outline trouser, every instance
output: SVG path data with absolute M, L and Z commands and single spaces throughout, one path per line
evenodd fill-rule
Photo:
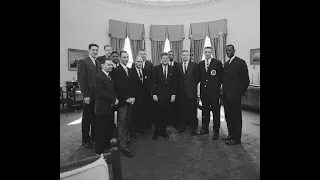
M 120 142 L 120 147 L 125 147 L 128 140 L 130 140 L 129 131 L 130 124 L 131 118 L 131 111 L 132 105 L 126 103 L 123 107 L 119 107 L 117 110 L 117 122 L 118 134 L 118 138 Z
M 166 133 L 166 128 L 167 122 L 170 117 L 170 113 L 167 112 L 169 112 L 171 108 L 170 107 L 170 101 L 165 101 L 163 102 L 155 102 L 154 107 L 156 110 L 155 125 L 154 134 L 156 135 L 160 135 L 164 133 Z
M 203 130 L 205 131 L 209 131 L 210 115 L 210 111 L 212 111 L 213 115 L 213 131 L 215 135 L 219 134 L 219 130 L 221 125 L 220 120 L 220 111 L 219 98 L 213 98 L 215 99 L 207 98 L 208 99 L 203 98 L 202 100 L 201 98 L 202 103 L 203 123 Z
M 95 106 L 95 102 L 90 102 L 90 104 L 88 104 L 84 103 L 83 108 L 82 121 L 81 125 L 82 131 L 82 142 L 85 143 L 91 142 L 90 141 L 89 136 L 90 128 L 91 130 L 91 136 L 92 140 L 95 140 L 95 130 L 96 132 L 95 123 L 95 115 L 94 110 Z
M 115 128 L 114 121 L 114 115 L 113 113 L 111 114 L 105 114 L 101 115 L 97 114 L 96 117 L 96 139 L 95 150 L 96 154 L 100 154 L 104 152 L 104 149 L 105 147 L 110 145 L 110 141 L 113 135 L 114 129 Z
M 144 110 L 144 106 L 142 102 L 143 101 L 136 100 L 135 104 L 132 107 L 132 119 L 131 123 L 133 128 L 133 132 L 139 130 L 143 129 L 143 127 L 145 124 L 145 118 L 143 114 L 147 112 L 145 111 Z
M 241 99 L 239 100 L 229 100 L 224 94 L 223 98 L 224 104 L 225 117 L 227 125 L 229 135 L 231 138 L 232 139 L 237 141 L 241 139 L 242 129 L 242 118 L 241 103 Z
M 191 98 L 193 99 L 179 99 L 178 102 L 179 110 L 178 108 L 179 113 L 178 120 L 179 127 L 184 128 L 187 126 L 190 126 L 191 131 L 195 131 L 196 130 L 198 126 L 197 111 L 197 99 L 195 98 Z

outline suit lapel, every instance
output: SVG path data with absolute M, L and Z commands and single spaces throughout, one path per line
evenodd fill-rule
M 214 70 L 216 66 L 216 63 L 215 63 L 213 58 L 212 58 L 209 65 L 208 71 L 210 74 L 211 70 Z

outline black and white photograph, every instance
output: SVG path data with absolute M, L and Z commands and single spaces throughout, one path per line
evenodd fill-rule
M 76 180 L 80 179 L 97 180 L 245 180 L 260 180 L 260 0 L 60 0 L 60 180 Z

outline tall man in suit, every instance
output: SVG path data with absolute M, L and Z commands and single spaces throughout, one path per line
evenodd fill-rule
M 116 51 L 112 51 L 111 54 L 110 59 L 111 57 L 111 59 L 114 64 L 114 68 L 117 68 L 115 67 L 119 66 L 120 61 L 119 60 L 119 56 L 117 52 Z
M 235 50 L 233 45 L 226 45 L 226 54 L 230 59 L 225 64 L 224 68 L 223 89 L 223 100 L 225 113 L 225 117 L 227 124 L 229 136 L 223 139 L 227 145 L 232 145 L 241 144 L 242 122 L 241 99 L 249 85 L 250 79 L 249 81 L 248 69 L 245 61 L 234 55 Z
M 145 73 L 144 75 L 147 77 L 145 83 L 147 84 L 148 88 L 147 90 L 145 99 L 143 101 L 144 104 L 146 108 L 145 107 L 144 118 L 145 126 L 146 126 L 150 129 L 152 128 L 151 124 L 155 123 L 154 122 L 152 114 L 153 108 L 153 103 L 151 91 L 151 84 L 153 65 L 151 61 L 146 59 L 147 56 L 146 51 L 145 49 L 140 49 L 138 55 L 142 57 L 143 61 L 142 66 L 142 68 Z
M 111 57 L 112 47 L 109 45 L 105 45 L 104 48 L 105 55 L 104 55 L 97 57 L 97 60 L 100 61 L 103 59 L 110 59 Z
M 82 145 L 87 148 L 93 148 L 93 144 L 90 142 L 90 138 L 89 133 L 91 127 L 91 140 L 95 142 L 95 115 L 94 111 L 95 105 L 95 94 L 94 89 L 93 78 L 101 69 L 100 62 L 96 60 L 98 52 L 99 46 L 95 44 L 89 44 L 89 56 L 86 58 L 79 61 L 78 65 L 77 76 L 79 81 L 79 85 L 83 98 L 84 105 L 83 106 L 83 111 L 81 127 L 82 127 Z
M 170 117 L 169 124 L 172 124 L 176 130 L 179 130 L 178 125 L 178 108 L 177 101 L 174 101 L 172 104 L 172 109 L 170 113 L 171 113 Z M 177 68 L 178 64 L 175 60 L 174 62 L 175 55 L 174 57 L 174 51 L 170 51 L 168 52 L 169 58 L 169 62 L 168 64 L 173 67 L 174 67 L 174 70 L 177 71 Z
M 156 140 L 159 134 L 165 138 L 169 138 L 166 132 L 166 124 L 168 119 L 170 108 L 170 103 L 174 102 L 176 97 L 177 88 L 176 75 L 173 67 L 168 65 L 169 58 L 168 53 L 164 52 L 161 55 L 161 64 L 154 67 L 152 74 L 152 89 L 153 99 L 155 102 L 155 107 L 156 113 L 154 134 L 152 140 Z
M 146 103 L 145 105 L 146 98 L 149 98 L 149 94 L 150 92 L 148 91 L 149 81 L 148 77 L 144 74 L 146 74 L 142 67 L 143 60 L 141 56 L 137 56 L 134 63 L 133 62 L 132 67 L 129 72 L 131 84 L 132 95 L 135 99 L 135 102 L 132 108 L 132 120 L 133 126 L 135 131 L 143 135 L 145 135 L 145 133 L 143 129 L 145 124 L 146 119 L 144 115 L 146 112 Z
M 197 87 L 199 80 L 199 76 L 198 65 L 195 63 L 190 61 L 190 53 L 186 50 L 182 50 L 182 63 L 178 64 L 176 73 L 178 78 L 178 89 L 177 98 L 178 102 L 179 122 L 180 127 L 178 132 L 181 133 L 186 129 L 186 125 L 190 125 L 191 135 L 194 136 L 196 135 L 196 130 L 198 126 L 197 111 Z
M 120 143 L 120 148 L 124 154 L 128 156 L 132 156 L 133 155 L 132 151 L 126 145 L 130 143 L 129 129 L 131 118 L 131 110 L 133 103 L 134 105 L 135 100 L 132 95 L 131 90 L 131 86 L 129 74 L 129 69 L 131 69 L 127 67 L 127 65 L 129 57 L 127 52 L 125 51 L 121 51 L 120 54 L 120 65 L 113 70 L 112 73 L 112 77 L 114 78 L 116 86 L 116 91 L 119 101 L 117 108 L 117 118 L 118 136 Z
M 223 72 L 224 74 L 223 67 L 221 61 L 217 60 L 218 59 L 211 58 L 211 53 L 212 51 L 211 47 L 205 47 L 204 51 L 205 59 L 198 64 L 200 75 L 200 97 L 202 104 L 202 108 L 203 118 L 202 123 L 203 128 L 198 135 L 209 134 L 210 110 L 213 114 L 213 135 L 212 139 L 217 141 L 219 137 L 220 123 L 220 107 L 219 103 L 220 93 L 220 89 L 223 79 Z
M 103 154 L 105 145 L 110 147 L 110 141 L 112 137 L 115 126 L 114 123 L 114 108 L 119 102 L 116 95 L 114 82 L 111 77 L 110 74 L 113 68 L 113 62 L 109 59 L 102 59 L 100 63 L 101 63 L 102 71 L 98 72 L 98 73 L 94 78 L 94 83 L 96 95 L 95 98 L 95 103 L 96 125 L 96 139 L 95 150 L 96 154 Z

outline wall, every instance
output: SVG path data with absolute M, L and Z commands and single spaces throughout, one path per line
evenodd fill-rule
M 108 34 L 109 24 L 108 26 L 109 19 L 137 23 L 142 23 L 145 25 L 146 39 L 146 49 L 149 60 L 151 56 L 151 43 L 149 39 L 149 28 L 151 24 L 158 25 L 165 25 L 184 24 L 185 33 L 186 37 L 183 43 L 184 49 L 189 50 L 190 45 L 190 41 L 188 37 L 190 23 L 211 21 L 226 18 L 228 31 L 227 44 L 234 44 L 236 51 L 236 55 L 245 60 L 248 66 L 250 79 L 253 74 L 253 81 L 258 84 L 258 74 L 260 74 L 260 66 L 253 67 L 249 62 L 250 54 L 250 49 L 256 48 L 260 48 L 260 0 L 216 0 L 214 3 L 192 8 L 181 8 L 178 10 L 171 8 L 164 9 L 156 8 L 139 8 L 132 6 L 109 2 L 106 0 L 60 0 L 60 84 L 65 84 L 65 80 L 72 80 L 73 77 L 76 77 L 76 71 L 68 71 L 68 48 L 78 49 L 82 49 L 86 50 L 89 43 L 95 43 L 100 46 L 99 55 L 104 55 L 103 46 L 110 43 Z

